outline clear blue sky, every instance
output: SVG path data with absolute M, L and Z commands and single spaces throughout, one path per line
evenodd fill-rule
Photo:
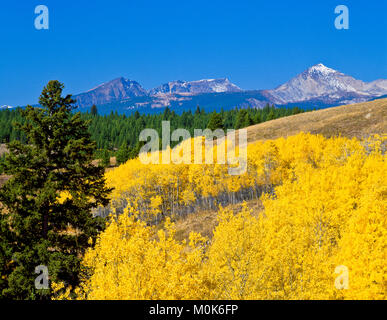
M 158 1 L 129 0 L 125 1 L 73 0 L 60 1 L 56 0 L 2 0 L 0 12 L 0 105 L 7 104 L 14 106 L 36 103 L 43 86 L 51 79 L 58 79 L 66 85 L 66 93 L 79 93 L 111 79 L 122 76 L 138 81 L 147 89 L 154 87 L 171 80 L 194 80 L 206 78 L 228 77 L 231 81 L 245 89 L 270 89 L 288 80 L 308 67 L 319 62 L 364 81 L 387 78 L 387 1 L 330 1 L 295 0 L 291 1 L 200 0 Z M 349 7 L 349 30 L 337 30 L 334 26 L 334 7 L 343 3 Z M 34 25 L 34 7 L 44 3 L 49 9 L 49 30 L 35 30 Z

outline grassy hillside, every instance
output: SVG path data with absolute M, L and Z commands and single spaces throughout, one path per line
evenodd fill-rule
M 274 120 L 248 127 L 248 142 L 252 142 L 258 140 L 274 139 L 280 137 L 286 137 L 296 134 L 301 131 L 316 134 L 322 134 L 327 137 L 339 135 L 351 138 L 356 137 L 361 138 L 370 134 L 379 133 L 387 133 L 387 98 L 368 102 L 355 104 L 336 107 L 305 113 Z

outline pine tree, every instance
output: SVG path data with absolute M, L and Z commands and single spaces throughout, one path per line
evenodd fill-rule
M 163 115 L 163 120 L 169 120 L 169 119 L 171 112 L 169 108 L 170 107 L 166 107 L 164 110 Z
M 255 124 L 261 123 L 262 121 L 261 113 L 259 112 L 257 112 L 257 113 L 254 120 Z
M 302 112 L 303 111 L 298 108 L 299 107 L 294 107 L 292 111 L 293 116 L 294 115 Z M 314 109 L 315 111 L 315 108 Z
M 243 120 L 243 128 L 245 128 L 254 124 L 254 123 L 248 112 L 247 111 Z
M 0 297 L 16 299 L 42 299 L 50 297 L 50 289 L 36 289 L 35 284 L 35 268 L 40 265 L 47 266 L 50 281 L 63 282 L 67 285 L 76 286 L 79 282 L 80 258 L 104 226 L 103 219 L 92 216 L 91 210 L 100 205 L 107 205 L 110 191 L 105 185 L 104 168 L 92 165 L 95 144 L 88 133 L 88 123 L 82 120 L 79 113 L 73 114 L 74 102 L 70 95 L 62 97 L 63 84 L 55 80 L 49 82 L 43 90 L 39 100 L 40 108 L 28 106 L 21 112 L 26 121 L 17 127 L 26 134 L 27 141 L 26 145 L 16 140 L 8 144 L 9 155 L 5 158 L 4 172 L 12 177 L 0 190 L 0 200 L 3 209 L 0 215 L 0 273 L 2 277 L 0 284 Z
M 235 129 L 239 129 L 245 127 L 246 115 L 248 116 L 246 109 L 240 109 L 237 114 L 236 120 Z
M 274 105 L 274 103 L 270 108 L 270 110 L 266 118 L 266 121 L 273 120 L 276 118 L 277 118 L 276 115 L 276 109 Z
M 136 145 L 131 150 L 129 147 L 129 158 L 132 159 L 136 158 L 139 154 L 140 150 L 145 144 L 145 142 L 143 141 L 137 141 Z M 162 148 L 163 147 L 160 147 L 160 151 Z M 161 138 L 159 141 L 161 142 Z
M 118 164 L 122 164 L 126 162 L 129 158 L 129 152 L 127 144 L 124 142 L 118 150 L 116 156 L 117 165 Z
M 109 167 L 110 165 L 110 154 L 108 150 L 106 149 L 103 150 L 102 159 L 102 163 L 103 167 Z
M 96 106 L 94 103 L 91 108 L 91 114 L 94 116 L 98 115 L 98 111 Z
M 273 108 L 271 108 L 268 114 L 266 119 L 267 121 L 275 119 L 275 109 Z
M 223 131 L 224 127 L 223 120 L 221 115 L 215 112 L 213 112 L 207 126 L 210 130 L 222 129 Z

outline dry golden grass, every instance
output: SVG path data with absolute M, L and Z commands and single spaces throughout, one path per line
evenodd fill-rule
M 285 137 L 294 135 L 302 131 L 317 134 L 322 134 L 327 137 L 335 136 L 339 135 L 351 138 L 354 137 L 360 138 L 374 134 L 387 133 L 387 98 L 368 102 L 329 108 L 316 111 L 308 112 L 274 120 L 248 127 L 247 131 L 249 143 L 259 140 L 275 139 L 281 137 Z

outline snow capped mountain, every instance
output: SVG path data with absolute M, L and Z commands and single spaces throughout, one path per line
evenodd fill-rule
M 378 80 L 368 83 L 356 79 L 333 69 L 327 67 L 320 63 L 311 67 L 282 85 L 268 92 L 273 96 L 275 103 L 283 104 L 311 100 L 319 100 L 325 102 L 332 102 L 336 101 L 339 103 L 343 102 L 348 103 L 360 102 L 368 100 L 374 96 L 382 95 L 387 93 L 387 80 Z
M 222 78 L 220 79 L 206 79 L 188 82 L 179 80 L 175 81 L 169 82 L 151 90 L 150 91 L 150 95 L 167 94 L 193 94 L 229 92 L 238 92 L 243 91 L 239 87 L 232 83 L 226 78 Z
M 320 63 L 313 66 L 306 70 L 310 73 L 313 73 L 325 75 L 327 76 L 328 75 L 336 73 L 337 71 L 333 69 L 329 68 L 325 66 L 321 63 Z
M 130 109 L 159 108 L 168 106 L 178 108 L 182 110 L 189 109 L 198 105 L 212 109 L 216 108 L 251 107 L 260 108 L 268 103 L 279 105 L 296 104 L 308 107 L 319 106 L 329 106 L 361 102 L 370 100 L 387 94 L 387 79 L 381 79 L 370 82 L 363 82 L 319 63 L 307 69 L 287 82 L 272 90 L 243 90 L 231 82 L 228 78 L 212 79 L 205 79 L 194 81 L 172 81 L 161 85 L 148 91 L 143 88 L 138 82 L 121 77 L 102 84 L 88 91 L 75 96 L 80 107 L 89 107 L 93 104 L 100 105 L 107 105 L 114 110 L 118 108 Z
M 1 107 L 0 105 L 0 109 L 11 109 L 15 107 L 7 105 L 2 105 Z
M 81 94 L 74 96 L 77 102 L 80 107 L 89 107 L 94 104 L 99 105 L 125 101 L 125 100 L 139 98 L 146 98 L 154 100 L 153 107 L 160 107 L 168 105 L 172 101 L 182 99 L 174 95 L 193 95 L 210 93 L 239 92 L 244 91 L 230 82 L 228 78 L 216 79 L 206 79 L 188 82 L 179 80 L 166 83 L 147 92 L 138 82 L 121 77 L 102 84 Z
M 102 84 L 86 92 L 79 94 L 73 97 L 77 100 L 77 104 L 81 106 L 90 106 L 94 104 L 99 105 L 133 98 L 137 97 L 146 96 L 147 92 L 138 82 L 120 77 L 108 82 Z

